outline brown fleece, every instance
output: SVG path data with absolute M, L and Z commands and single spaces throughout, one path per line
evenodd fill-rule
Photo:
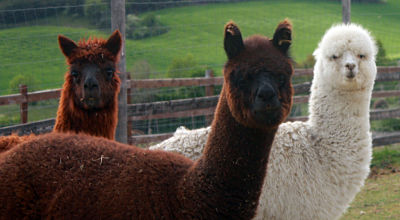
M 12 134 L 12 135 L 0 137 L 0 153 L 8 150 L 20 143 L 30 139 L 34 137 L 35 135 L 33 134 L 25 136 L 19 136 L 16 134 Z

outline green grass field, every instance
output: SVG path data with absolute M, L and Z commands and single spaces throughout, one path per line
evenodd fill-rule
M 394 174 L 382 175 L 376 178 L 371 178 L 367 179 L 365 184 L 360 193 L 358 193 L 355 199 L 351 204 L 349 209 L 347 211 L 342 217 L 341 220 L 359 219 L 366 220 L 396 219 L 400 219 L 400 173 L 392 173 Z
M 170 32 L 159 36 L 140 40 L 126 40 L 127 71 L 131 70 L 134 63 L 139 60 L 146 60 L 157 73 L 150 77 L 163 78 L 164 73 L 174 58 L 192 54 L 200 65 L 214 68 L 217 74 L 220 74 L 220 67 L 226 59 L 222 47 L 222 30 L 225 23 L 232 19 L 240 26 L 244 37 L 257 33 L 265 34 L 271 36 L 278 22 L 287 17 L 293 21 L 294 27 L 294 38 L 292 54 L 295 61 L 301 62 L 312 53 L 323 33 L 331 24 L 341 22 L 341 3 L 333 1 L 323 1 L 316 3 L 310 0 L 276 0 L 272 1 L 262 1 L 231 3 L 223 3 L 173 8 L 153 12 L 164 25 L 170 26 Z M 105 38 L 109 34 L 90 28 L 85 20 L 80 21 L 59 17 L 54 19 L 63 20 L 68 26 L 51 26 L 52 22 L 48 22 L 48 26 L 40 26 L 22 27 L 0 30 L 0 96 L 9 93 L 9 82 L 16 74 L 32 74 L 39 79 L 35 89 L 56 88 L 61 86 L 66 68 L 63 57 L 58 48 L 57 41 L 57 34 L 65 34 L 75 40 L 94 34 Z M 388 0 L 386 4 L 352 4 L 352 21 L 360 23 L 371 30 L 374 36 L 382 41 L 388 56 L 393 59 L 400 59 L 400 30 L 393 25 L 400 23 L 400 1 Z
M 343 220 L 352 219 L 376 220 L 381 219 L 400 219 L 400 145 L 389 145 L 391 146 L 377 147 L 373 149 L 373 159 L 371 165 L 371 176 L 366 180 L 365 184 L 360 193 L 359 192 L 350 207 L 341 219 Z
M 65 60 L 58 47 L 57 38 L 57 34 L 68 33 L 73 40 L 78 40 L 80 36 L 84 37 L 93 34 L 99 35 L 101 32 L 84 28 L 76 28 L 49 26 L 35 26 L 33 27 L 25 27 L 0 30 L 0 58 L 0 94 L 4 94 L 9 93 L 9 83 L 12 78 L 19 74 L 32 74 L 37 79 L 36 90 L 47 88 L 60 88 L 63 82 L 63 76 L 66 70 Z
M 173 58 L 177 56 L 183 56 L 189 53 L 194 54 L 197 58 L 199 63 L 211 66 L 219 66 L 224 62 L 225 58 L 222 46 L 222 32 L 225 22 L 232 19 L 240 26 L 243 35 L 247 36 L 258 33 L 271 36 L 278 22 L 287 17 L 291 19 L 294 25 L 294 38 L 292 54 L 296 62 L 301 62 L 312 53 L 326 29 L 334 23 L 341 22 L 341 3 L 329 1 L 324 2 L 306 1 L 282 0 L 284 1 L 268 1 L 246 2 L 226 4 L 215 4 L 204 6 L 185 7 L 163 10 L 156 13 L 162 22 L 172 27 L 170 32 L 161 36 L 139 41 L 128 41 L 127 57 L 133 57 L 133 60 L 145 59 L 159 71 L 163 71 Z M 388 3 L 380 5 L 358 4 L 352 4 L 353 13 L 352 17 L 354 22 L 360 23 L 371 30 L 376 37 L 382 41 L 387 50 L 388 57 L 400 58 L 399 48 L 400 44 L 400 33 L 398 29 L 387 30 L 387 27 L 400 21 L 400 14 L 396 13 L 400 8 L 400 1 L 388 1 Z

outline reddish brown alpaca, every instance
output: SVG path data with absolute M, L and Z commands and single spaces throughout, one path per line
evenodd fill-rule
M 73 132 L 77 133 L 81 132 L 110 139 L 114 139 L 115 130 L 117 125 L 118 103 L 118 95 L 120 84 L 120 80 L 117 74 L 117 63 L 122 40 L 119 31 L 115 31 L 107 41 L 102 39 L 92 38 L 86 41 L 82 39 L 77 45 L 71 40 L 63 36 L 58 37 L 60 48 L 64 55 L 69 66 L 69 70 L 65 75 L 65 79 L 60 100 L 54 131 L 63 132 Z
M 273 40 L 260 36 L 253 36 L 243 42 L 239 29 L 231 22 L 226 25 L 224 47 L 229 59 L 224 68 L 224 84 L 216 111 L 212 129 L 203 156 L 195 162 L 176 154 L 160 151 L 150 151 L 122 144 L 102 138 L 83 135 L 54 133 L 45 135 L 24 143 L 0 155 L 0 219 L 28 218 L 103 219 L 249 219 L 254 216 L 264 177 L 270 149 L 277 128 L 290 112 L 292 97 L 291 77 L 293 70 L 287 51 L 291 38 L 291 25 L 285 21 L 278 26 Z
M 36 136 L 32 134 L 25 136 L 19 136 L 15 134 L 11 134 L 13 135 L 5 136 L 1 136 L 0 139 L 0 153 L 1 153 L 10 149 L 18 144 L 22 142 L 30 139 Z
M 117 123 L 118 105 L 118 96 L 120 80 L 117 74 L 117 63 L 122 40 L 119 31 L 116 31 L 106 40 L 91 37 L 88 41 L 82 40 L 77 44 L 66 37 L 60 35 L 58 38 L 60 48 L 64 55 L 69 66 L 69 70 L 65 75 L 65 80 L 61 95 L 54 131 L 63 132 L 86 133 L 90 135 L 104 137 L 113 140 Z M 31 139 L 35 135 L 25 136 L 19 136 L 14 134 L 9 136 L 0 137 L 0 153 L 5 151 L 22 142 Z

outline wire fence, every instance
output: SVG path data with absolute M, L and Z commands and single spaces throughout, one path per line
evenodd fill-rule
M 287 17 L 294 23 L 294 39 L 291 54 L 297 68 L 309 68 L 313 66 L 312 53 L 326 29 L 342 20 L 342 7 L 339 1 L 322 0 L 317 2 L 309 0 L 299 1 L 288 0 L 254 1 L 220 0 L 204 1 L 200 0 L 142 1 L 126 0 L 126 68 L 132 79 L 144 79 L 190 77 L 204 77 L 206 70 L 211 70 L 219 77 L 226 57 L 222 48 L 223 26 L 227 21 L 233 20 L 240 26 L 242 33 L 245 37 L 256 33 L 271 36 L 278 22 Z M 0 95 L 19 93 L 18 84 L 27 84 L 29 91 L 34 91 L 61 87 L 67 67 L 63 56 L 58 47 L 57 36 L 62 34 L 76 40 L 94 35 L 106 38 L 111 32 L 111 13 L 109 1 L 89 1 L 85 0 L 67 1 L 57 0 L 51 5 L 31 6 L 15 8 L 0 7 Z M 393 0 L 389 0 L 384 4 L 352 4 L 351 21 L 361 24 L 370 30 L 383 49 L 379 59 L 379 65 L 400 65 L 400 4 Z M 205 96 L 205 87 L 189 86 L 188 87 L 148 89 L 131 89 L 129 95 L 131 103 L 142 103 Z M 182 125 L 192 128 L 208 126 L 208 122 L 204 116 L 137 121 L 132 124 L 134 133 L 155 133 L 170 132 Z M 30 102 L 28 120 L 35 121 L 55 117 L 58 104 L 58 100 Z M 20 105 L 0 106 L 0 127 L 8 126 L 20 123 Z M 399 89 L 400 85 L 397 81 L 376 84 L 375 90 L 384 90 Z M 293 106 L 292 116 L 308 115 L 307 103 Z M 395 107 L 400 105 L 398 97 L 384 98 L 387 107 Z M 312 80 L 310 75 L 292 79 L 295 84 Z M 214 94 L 218 94 L 220 87 L 215 86 Z

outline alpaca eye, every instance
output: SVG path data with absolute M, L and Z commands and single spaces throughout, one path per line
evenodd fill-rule
M 335 60 L 339 57 L 335 55 L 331 55 L 333 56 L 331 58 Z
M 106 68 L 106 73 L 109 78 L 111 78 L 113 75 L 115 71 L 113 70 L 115 69 L 109 68 L 107 70 Z
M 79 74 L 79 72 L 74 70 L 69 73 L 74 77 L 77 77 Z
M 361 59 L 365 58 L 366 56 L 362 54 L 360 54 L 357 56 Z

